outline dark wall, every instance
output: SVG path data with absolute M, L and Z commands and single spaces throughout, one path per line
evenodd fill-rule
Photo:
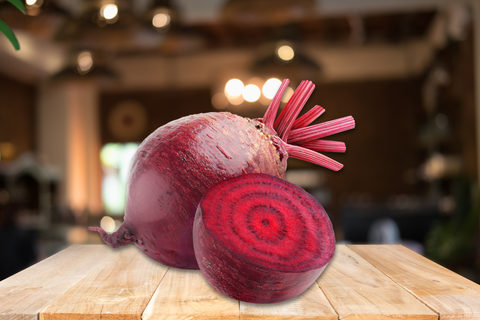
M 147 115 L 147 122 L 146 129 L 138 137 L 135 141 L 141 141 L 157 128 L 171 121 L 187 115 L 204 112 L 216 111 L 211 104 L 211 97 L 209 89 L 196 89 L 198 90 L 180 91 L 173 90 L 169 91 L 151 91 L 139 92 L 117 93 L 105 93 L 101 95 L 100 102 L 100 120 L 101 138 L 103 144 L 111 142 L 125 142 L 115 136 L 109 128 L 109 121 L 112 114 L 119 103 L 129 100 L 137 101 L 142 105 Z
M 331 191 L 331 202 L 326 209 L 332 217 L 335 226 L 340 226 L 342 205 L 350 201 L 384 202 L 392 195 L 405 194 L 422 194 L 422 184 L 412 182 L 411 176 L 421 163 L 421 150 L 418 143 L 419 117 L 421 106 L 418 80 L 383 80 L 360 82 L 324 84 L 318 86 L 310 101 L 324 107 L 327 111 L 320 118 L 325 121 L 349 115 L 354 117 L 357 126 L 352 130 L 338 134 L 328 138 L 345 142 L 347 149 L 345 154 L 327 154 L 345 166 L 338 173 L 325 169 L 326 184 Z
M 33 85 L 25 84 L 4 76 L 0 74 L 0 143 L 4 142 L 8 142 L 13 144 L 16 150 L 15 157 L 26 151 L 31 151 L 35 149 L 35 123 L 34 119 L 35 109 L 35 99 L 36 91 Z M 14 160 L 2 158 L 2 161 L 7 160 Z
M 441 152 L 460 155 L 462 159 L 463 171 L 462 173 L 471 180 L 477 180 L 477 162 L 475 124 L 475 94 L 473 32 L 471 29 L 466 40 L 458 42 L 453 42 L 443 50 L 438 53 L 434 63 L 443 67 L 449 72 L 449 80 L 447 85 L 440 90 L 439 97 L 438 111 L 447 115 L 450 121 L 450 132 L 449 139 L 443 143 Z
M 331 136 L 331 140 L 338 140 L 346 142 L 347 150 L 345 154 L 330 154 L 334 158 L 346 166 L 338 172 L 327 171 L 327 184 L 331 187 L 334 194 L 338 195 L 352 193 L 367 193 L 375 200 L 382 200 L 390 194 L 415 192 L 414 186 L 408 183 L 406 177 L 409 171 L 419 165 L 419 153 L 417 141 L 418 123 L 418 112 L 420 105 L 417 82 L 412 80 L 386 80 L 378 81 L 326 84 L 320 85 L 310 100 L 323 106 L 327 110 L 321 117 L 322 122 L 352 114 L 356 122 L 356 128 L 350 131 Z

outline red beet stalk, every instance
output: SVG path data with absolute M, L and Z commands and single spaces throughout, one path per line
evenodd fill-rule
M 302 81 L 274 123 L 273 121 L 279 106 L 281 97 L 285 89 L 288 84 L 288 80 L 284 80 L 280 88 L 266 112 L 262 121 L 270 128 L 277 133 L 280 138 L 279 144 L 282 144 L 287 152 L 289 157 L 295 158 L 320 165 L 335 171 L 340 170 L 344 165 L 316 151 L 333 152 L 345 152 L 345 143 L 318 139 L 355 128 L 355 123 L 353 117 L 349 116 L 314 125 L 307 126 L 325 112 L 324 108 L 316 106 L 302 116 L 296 119 L 313 91 L 315 87 L 311 81 Z
M 301 188 L 280 178 L 265 174 L 247 174 L 218 183 L 208 190 L 200 202 L 196 213 L 193 233 L 196 258 L 201 271 L 210 284 L 220 292 L 227 296 L 241 301 L 257 303 L 272 303 L 284 301 L 296 297 L 304 291 L 317 279 L 333 256 L 335 251 L 335 237 L 331 222 L 326 212 L 317 200 Z
M 296 120 L 295 121 L 293 125 L 292 130 L 299 128 L 306 127 L 316 119 L 322 114 L 325 112 L 325 109 L 320 106 L 316 105 L 310 110 L 302 116 L 300 117 Z

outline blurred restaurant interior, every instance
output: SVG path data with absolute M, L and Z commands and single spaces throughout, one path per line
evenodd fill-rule
M 303 112 L 318 104 L 327 110 L 316 122 L 322 122 L 350 115 L 355 118 L 357 128 L 334 135 L 331 139 L 346 142 L 347 152 L 326 154 L 345 165 L 338 173 L 295 159 L 288 159 L 287 179 L 301 186 L 319 200 L 332 218 L 338 243 L 401 244 L 480 284 L 480 187 L 480 2 L 475 0 L 134 0 L 26 0 L 25 15 L 6 0 L 0 2 L 0 17 L 15 33 L 21 48 L 17 52 L 4 35 L 0 33 L 0 240 L 0 280 L 73 244 L 103 244 L 98 234 L 87 230 L 87 226 L 101 226 L 111 233 L 123 222 L 126 186 L 130 160 L 141 141 L 157 128 L 175 119 L 195 113 L 226 111 L 252 118 L 262 117 L 280 81 L 287 78 L 291 81 L 282 101 L 282 107 L 302 79 L 312 80 L 316 87 Z

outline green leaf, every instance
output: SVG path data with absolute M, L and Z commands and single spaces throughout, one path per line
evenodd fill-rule
M 15 35 L 11 29 L 1 20 L 0 21 L 0 30 L 8 39 L 12 44 L 16 51 L 20 49 L 20 47 L 19 43 Z
M 22 4 L 21 0 L 6 0 L 8 1 L 17 7 L 21 12 L 25 14 L 25 7 L 23 3 Z

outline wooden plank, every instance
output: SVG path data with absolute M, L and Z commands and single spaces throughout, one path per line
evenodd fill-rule
M 85 277 L 95 268 L 113 255 L 112 249 L 104 245 L 82 245 L 80 246 L 72 246 L 4 280 L 0 284 L 0 320 L 15 320 L 17 319 L 28 320 L 38 319 L 38 313 L 59 297 L 71 287 Z
M 337 320 L 338 316 L 321 290 L 315 282 L 314 284 L 303 293 L 297 297 L 293 299 L 279 303 L 269 304 L 256 304 L 240 302 L 240 320 L 267 320 L 278 319 L 301 320 L 312 319 L 333 320 Z
M 142 313 L 168 269 L 168 268 L 149 258 L 135 246 L 131 245 L 115 250 L 116 254 L 93 271 L 40 313 L 40 320 L 81 319 L 140 319 Z
M 239 302 L 229 298 L 217 292 L 205 279 L 199 270 L 181 270 L 171 268 L 158 288 L 143 314 L 142 319 L 147 320 L 181 320 L 185 319 L 206 320 L 214 319 L 233 320 L 238 320 L 239 316 Z
M 437 314 L 432 311 L 401 287 L 352 250 L 344 245 L 338 245 L 335 255 L 326 271 L 316 280 L 341 319 L 349 317 L 349 320 L 360 319 L 404 319 L 431 320 L 438 319 Z M 388 264 L 397 264 L 397 259 L 391 259 Z
M 458 319 L 467 320 L 480 319 L 480 286 L 469 280 L 400 245 L 391 246 L 373 245 L 365 245 L 361 246 L 352 246 L 351 248 L 372 264 L 431 308 L 437 312 L 442 320 L 449 320 Z

